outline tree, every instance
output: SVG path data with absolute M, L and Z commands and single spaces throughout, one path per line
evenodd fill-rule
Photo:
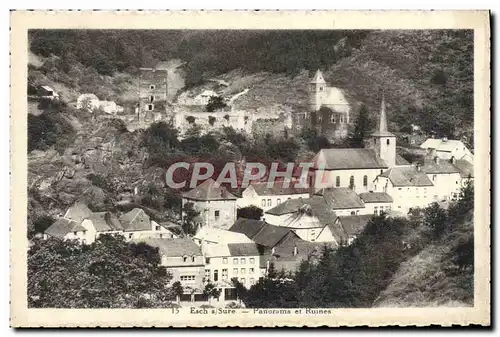
M 165 268 L 159 264 L 160 260 L 158 249 L 148 246 L 136 246 L 125 242 L 122 236 L 103 235 L 90 245 L 81 245 L 74 241 L 66 241 L 54 239 L 42 240 L 35 239 L 28 252 L 28 306 L 42 308 L 122 308 L 151 307 L 170 307 L 173 296 L 171 290 L 167 285 L 171 277 Z
M 299 137 L 303 139 L 307 145 L 308 149 L 316 153 L 320 151 L 322 149 L 330 148 L 331 147 L 331 143 L 329 141 L 325 136 L 321 135 L 317 135 L 317 132 L 312 128 L 308 127 L 303 129 L 300 134 Z
M 183 218 L 182 227 L 185 233 L 194 235 L 196 231 L 196 229 L 195 219 L 201 213 L 194 208 L 194 203 L 190 202 L 186 202 L 188 203 L 185 203 L 182 211 L 183 215 Z
M 207 105 L 206 106 L 206 111 L 211 112 L 227 107 L 227 105 L 224 101 L 222 96 L 211 96 L 209 100 Z
M 474 187 L 472 179 L 467 179 L 464 186 L 461 189 L 459 194 L 458 201 L 450 205 L 448 209 L 448 214 L 451 219 L 457 221 L 463 220 L 463 218 L 469 214 L 474 208 Z
M 212 298 L 219 298 L 219 297 L 221 293 L 221 289 L 216 288 L 216 286 L 211 283 L 207 283 L 203 291 L 203 296 L 206 296 L 210 303 Z
M 446 229 L 447 219 L 447 215 L 445 210 L 441 208 L 437 202 L 433 202 L 432 204 L 424 209 L 424 225 L 431 229 L 434 236 L 438 238 L 443 234 Z
M 238 209 L 237 212 L 237 218 L 245 218 L 249 219 L 260 220 L 263 215 L 263 210 L 260 208 L 254 205 L 250 205 L 250 206 L 243 207 Z
M 349 134 L 349 142 L 351 147 L 358 148 L 364 148 L 364 139 L 366 138 L 367 134 L 372 128 L 372 123 L 369 117 L 369 113 L 364 103 L 360 108 L 358 115 L 354 122 L 354 127 L 353 131 Z
M 50 227 L 55 221 L 56 220 L 52 217 L 47 215 L 43 215 L 36 219 L 33 224 L 35 233 L 44 233 L 46 229 Z
M 177 303 L 179 303 L 180 299 L 184 292 L 184 290 L 180 281 L 177 281 L 172 284 L 172 291 L 173 293 L 176 297 Z

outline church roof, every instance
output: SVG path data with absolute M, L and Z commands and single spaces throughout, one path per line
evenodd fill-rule
M 210 178 L 199 185 L 195 188 L 182 194 L 183 198 L 194 200 L 202 200 L 200 201 L 209 200 L 235 200 L 237 199 L 234 195 L 227 191 L 225 187 L 218 185 L 214 180 Z
M 394 167 L 382 173 L 379 177 L 384 177 L 389 179 L 394 186 L 398 187 L 407 186 L 418 187 L 429 186 L 433 186 L 432 182 L 424 172 L 418 170 L 414 167 Z
M 318 69 L 311 83 L 326 83 L 323 76 L 322 72 Z
M 325 162 L 325 166 L 324 169 L 329 170 L 354 169 L 363 169 L 388 168 L 388 165 L 376 154 L 375 150 L 371 149 L 348 148 L 346 149 L 323 149 L 317 154 L 314 168 L 319 168 L 317 160 L 323 157 Z
M 384 97 L 383 99 L 382 97 L 381 109 L 380 118 L 378 128 L 378 130 L 373 133 L 372 132 L 372 136 L 379 137 L 394 137 L 396 136 L 388 131 L 386 112 L 385 101 Z

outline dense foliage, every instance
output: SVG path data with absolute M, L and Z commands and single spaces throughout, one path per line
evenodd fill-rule
M 263 210 L 259 207 L 254 205 L 249 205 L 251 206 L 241 207 L 237 209 L 237 218 L 245 218 L 250 219 L 259 220 L 262 218 L 263 214 Z
M 52 308 L 128 308 L 151 307 L 169 307 L 175 296 L 167 286 L 170 276 L 164 267 L 160 266 L 160 259 L 158 249 L 142 244 L 127 244 L 122 237 L 100 236 L 97 241 L 90 245 L 81 245 L 76 242 L 52 239 L 46 240 L 34 240 L 28 252 L 28 303 L 29 307 Z

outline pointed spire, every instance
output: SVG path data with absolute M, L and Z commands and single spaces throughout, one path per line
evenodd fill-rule
M 318 69 L 315 75 L 313 81 L 312 79 L 311 83 L 326 83 L 323 76 L 322 72 Z
M 382 100 L 381 105 L 380 118 L 378 128 L 372 135 L 372 136 L 385 137 L 389 136 L 394 138 L 394 134 L 393 134 L 388 131 L 387 118 L 386 113 L 385 96 L 386 95 L 382 94 Z

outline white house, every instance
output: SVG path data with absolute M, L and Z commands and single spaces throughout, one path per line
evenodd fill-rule
M 194 102 L 199 105 L 206 105 L 209 103 L 210 99 L 210 98 L 219 96 L 218 94 L 211 90 L 204 90 L 203 92 L 198 95 L 194 98 Z
M 88 94 L 83 94 L 79 96 L 77 100 L 76 107 L 78 109 L 85 110 L 89 112 L 93 112 L 93 111 L 98 109 L 100 104 L 99 98 L 94 94 L 86 93 Z
M 451 140 L 446 138 L 439 139 L 429 138 L 419 146 L 423 149 L 427 149 L 433 156 L 437 156 L 442 159 L 449 160 L 453 157 L 458 160 L 465 160 L 471 163 L 473 163 L 474 156 L 471 152 L 465 145 L 462 141 L 456 140 Z
M 103 111 L 108 114 L 115 114 L 123 111 L 123 107 L 122 107 L 118 105 L 113 101 L 100 101 L 99 104 L 99 108 Z
M 238 208 L 254 205 L 266 211 L 278 205 L 287 200 L 302 198 L 308 198 L 310 190 L 306 189 L 293 187 L 294 182 L 290 182 L 289 186 L 286 187 L 282 181 L 275 181 L 270 188 L 267 186 L 267 182 L 255 182 L 250 184 L 242 193 L 242 197 L 237 199 Z
M 425 161 L 424 165 L 421 168 L 422 172 L 426 173 L 434 186 L 432 197 L 433 201 L 452 200 L 457 200 L 462 184 L 462 174 L 460 169 L 455 165 L 456 161 L 454 157 L 449 160 L 439 158 L 441 157 L 436 156 Z
M 359 194 L 359 196 L 364 203 L 365 207 L 365 214 L 373 214 L 377 215 L 383 212 L 388 213 L 392 210 L 393 201 L 392 197 L 388 194 L 384 192 L 368 192 Z
M 142 239 L 151 237 L 152 238 L 175 238 L 178 236 L 163 226 L 151 220 L 149 216 L 141 208 L 135 208 L 119 217 L 119 221 L 123 228 L 122 234 L 124 235 L 126 240 Z
M 56 221 L 48 228 L 44 232 L 44 238 L 52 237 L 64 240 L 77 240 L 81 243 L 88 243 L 92 238 L 92 236 L 87 234 L 87 229 L 80 224 L 73 220 L 65 218 L 61 218 Z

